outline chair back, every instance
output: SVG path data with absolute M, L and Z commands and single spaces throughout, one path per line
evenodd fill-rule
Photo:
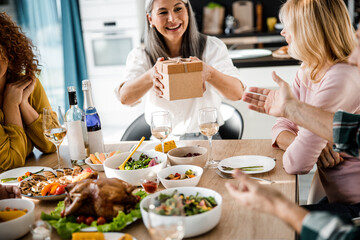
M 144 114 L 142 114 L 132 122 L 128 128 L 126 130 L 121 139 L 121 141 L 136 141 L 140 140 L 144 135 L 145 139 L 146 140 L 150 140 L 151 135 L 151 131 L 150 126 L 146 123 Z
M 236 108 L 231 105 L 226 103 L 222 103 L 220 107 L 220 111 L 224 119 L 224 123 L 219 129 L 219 133 L 222 139 L 241 139 L 243 134 L 244 124 L 244 122 L 241 114 Z

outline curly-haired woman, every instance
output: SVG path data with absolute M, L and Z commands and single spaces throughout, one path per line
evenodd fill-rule
M 33 46 L 31 40 L 27 38 L 21 30 L 6 13 L 0 13 L 0 112 L 0 171 L 24 165 L 26 157 L 32 152 L 34 146 L 43 152 L 48 153 L 56 150 L 54 145 L 45 139 L 42 128 L 42 108 L 50 106 L 47 96 L 40 82 L 35 76 L 40 73 L 39 64 L 33 52 Z

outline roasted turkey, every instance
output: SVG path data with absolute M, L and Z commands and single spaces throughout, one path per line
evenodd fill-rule
M 68 185 L 65 189 L 66 194 L 64 216 L 68 216 L 72 215 L 77 216 L 84 215 L 86 216 L 103 217 L 110 221 L 117 215 L 120 210 L 126 213 L 133 209 L 138 202 L 138 198 L 132 194 L 133 191 L 136 187 L 122 180 L 114 178 L 108 178 L 104 179 L 88 179 Z

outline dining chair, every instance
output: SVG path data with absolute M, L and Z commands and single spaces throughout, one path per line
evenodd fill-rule
M 220 111 L 222 115 L 224 120 L 224 124 L 219 128 L 219 133 L 222 139 L 241 139 L 243 134 L 244 124 L 243 118 L 241 114 L 235 107 L 231 105 L 226 103 L 222 103 L 220 107 Z
M 140 140 L 144 135 L 145 139 L 146 140 L 150 140 L 151 135 L 151 131 L 150 126 L 146 123 L 144 114 L 142 114 L 134 120 L 126 130 L 123 135 L 121 139 L 121 141 L 136 141 Z

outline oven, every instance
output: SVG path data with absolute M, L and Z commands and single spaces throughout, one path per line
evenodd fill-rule
M 133 28 L 129 28 L 129 24 L 125 27 L 115 21 L 96 20 L 83 23 L 83 32 L 84 44 L 87 66 L 89 76 L 102 76 L 107 75 L 118 76 L 123 73 L 126 63 L 127 56 L 132 49 L 140 44 L 140 35 L 138 30 Z

